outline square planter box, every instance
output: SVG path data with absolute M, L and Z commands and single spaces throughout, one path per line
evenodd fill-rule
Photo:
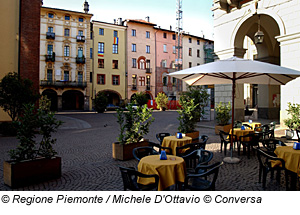
M 3 170 L 4 178 L 4 183 L 12 188 L 16 188 L 33 184 L 61 177 L 61 157 L 55 157 L 51 158 L 38 158 L 34 160 L 21 161 L 16 163 L 13 161 L 4 161 L 4 166 Z
M 148 146 L 149 143 L 146 141 L 142 141 L 142 142 L 126 144 L 121 144 L 118 142 L 112 144 L 112 155 L 114 159 L 121 160 L 129 160 L 134 158 L 132 152 L 134 148 L 145 146 Z
M 196 132 L 186 133 L 185 136 L 191 137 L 193 139 L 192 142 L 193 143 L 195 143 L 199 142 L 199 131 L 194 131 Z

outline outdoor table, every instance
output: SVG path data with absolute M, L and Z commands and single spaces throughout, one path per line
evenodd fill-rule
M 162 144 L 163 147 L 168 147 L 172 149 L 172 154 L 175 155 L 176 155 L 176 147 L 179 147 L 187 144 L 192 143 L 192 138 L 187 136 L 184 137 L 180 139 L 176 138 L 176 136 L 167 136 L 165 137 L 164 138 Z
M 278 158 L 282 158 L 285 162 L 285 168 L 299 175 L 300 177 L 300 150 L 296 150 L 291 146 L 280 146 L 282 147 L 277 147 L 275 151 L 274 151 Z
M 242 124 L 246 124 L 252 127 L 253 131 L 256 127 L 261 127 L 261 123 L 257 122 L 251 122 L 253 123 L 246 122 L 242 122 Z
M 247 129 L 243 130 L 240 128 L 234 128 L 234 135 L 238 136 L 237 137 L 237 140 L 239 140 L 239 137 L 242 136 L 248 135 L 250 133 L 254 133 L 254 130 L 250 129 Z M 251 140 L 247 137 L 248 138 L 244 138 L 244 141 L 249 141 Z M 232 130 L 231 128 L 229 133 L 232 134 Z
M 177 182 L 181 182 L 183 183 L 185 179 L 186 171 L 185 162 L 183 158 L 172 155 L 167 155 L 167 160 L 160 160 L 160 155 L 151 155 L 149 156 L 143 157 L 140 161 L 138 165 L 138 171 L 144 174 L 156 174 L 160 177 L 159 178 L 158 190 L 161 191 L 172 185 L 173 185 Z M 146 185 L 154 182 L 154 180 L 150 178 L 138 178 L 138 183 Z

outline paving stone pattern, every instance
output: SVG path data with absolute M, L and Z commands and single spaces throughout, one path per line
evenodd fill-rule
M 54 135 L 57 140 L 55 147 L 58 153 L 62 158 L 62 177 L 58 179 L 17 189 L 15 190 L 27 190 L 42 191 L 46 190 L 59 191 L 118 191 L 123 190 L 123 186 L 119 166 L 132 167 L 137 167 L 137 161 L 133 160 L 127 161 L 117 161 L 112 158 L 112 143 L 116 141 L 119 131 L 117 120 L 114 112 L 101 114 L 89 113 L 73 113 L 57 114 L 56 117 L 65 122 L 58 132 Z M 248 160 L 246 155 L 242 155 L 238 156 L 236 150 L 232 155 L 241 159 L 239 164 L 225 164 L 221 167 L 216 185 L 216 190 L 223 191 L 258 191 L 262 190 L 262 186 L 258 181 L 258 163 L 256 155 L 251 154 L 251 158 Z M 176 133 L 179 124 L 177 119 L 178 115 L 176 111 L 169 111 L 161 112 L 157 111 L 152 114 L 155 118 L 155 122 L 151 125 L 149 134 L 145 137 L 151 141 L 158 142 L 155 137 L 156 133 L 163 132 Z M 201 134 L 205 134 L 209 136 L 208 144 L 206 149 L 213 151 L 214 155 L 213 161 L 221 161 L 225 157 L 224 153 L 220 153 L 220 141 L 219 136 L 214 134 L 213 122 L 198 122 L 198 129 Z M 17 146 L 18 140 L 14 137 L 0 137 L 0 163 L 9 159 L 7 152 Z M 280 185 L 274 180 L 267 179 L 267 190 L 285 190 L 284 178 Z M 3 165 L 0 165 L 0 190 L 12 190 L 7 186 L 3 184 Z M 227 156 L 231 156 L 228 151 Z

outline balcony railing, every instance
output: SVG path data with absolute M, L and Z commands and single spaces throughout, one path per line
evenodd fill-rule
M 83 82 L 81 81 L 77 82 L 67 81 L 56 81 L 42 80 L 40 84 L 41 86 L 58 87 L 65 88 L 63 87 L 78 88 L 86 88 L 87 86 L 87 82 Z
M 51 32 L 47 32 L 46 35 L 46 39 L 53 39 L 54 41 L 55 37 L 55 33 Z
M 45 55 L 45 59 L 46 57 L 45 61 L 48 62 L 55 62 L 55 54 L 53 51 L 53 53 L 49 55 Z
M 147 74 L 151 74 L 152 73 L 152 69 L 150 68 L 146 68 L 146 72 Z
M 82 57 L 78 57 L 77 55 L 76 59 L 76 63 L 79 64 L 85 64 L 85 57 L 84 56 Z
M 85 36 L 78 35 L 76 36 L 77 42 L 85 42 Z

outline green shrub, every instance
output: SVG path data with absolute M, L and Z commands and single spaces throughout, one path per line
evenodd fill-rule
M 179 120 L 179 124 L 178 131 L 182 133 L 190 133 L 195 131 L 196 125 L 198 120 L 197 117 L 196 111 L 197 104 L 194 103 L 194 99 L 188 100 L 187 101 L 186 96 L 182 95 L 180 98 L 179 103 L 181 105 L 181 109 L 178 110 L 179 116 L 177 119 Z
M 132 104 L 133 103 L 139 105 L 137 106 L 142 106 L 148 103 L 148 98 L 146 94 L 147 93 L 141 92 L 138 92 L 138 94 L 137 92 L 133 98 Z
M 157 109 L 163 108 L 167 108 L 168 100 L 168 98 L 166 94 L 161 92 L 162 93 L 158 93 L 157 98 L 156 96 L 155 101 L 157 105 Z
M 216 113 L 216 119 L 218 124 L 221 125 L 225 125 L 229 124 L 229 120 L 231 119 L 231 104 L 229 101 L 227 105 L 222 103 L 221 101 L 219 104 L 217 104 L 215 109 Z
M 287 119 L 284 120 L 285 125 L 291 129 L 292 130 L 300 129 L 300 104 L 291 104 L 289 101 L 287 111 L 291 118 Z
M 104 92 L 98 92 L 98 94 L 97 94 L 94 102 L 94 106 L 95 110 L 99 113 L 103 113 L 105 110 L 108 104 L 108 99 Z

